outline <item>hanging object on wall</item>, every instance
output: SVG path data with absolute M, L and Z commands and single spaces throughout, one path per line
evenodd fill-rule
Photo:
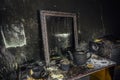
M 21 23 L 14 23 L 16 24 L 12 24 L 8 25 L 8 24 L 1 26 L 1 32 L 4 43 L 6 48 L 13 47 L 20 47 L 26 45 L 26 39 L 24 29 L 24 25 Z

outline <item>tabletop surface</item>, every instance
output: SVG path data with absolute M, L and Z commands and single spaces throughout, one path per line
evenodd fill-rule
M 68 76 L 67 80 L 75 80 L 89 75 L 96 72 L 101 70 L 107 68 L 114 66 L 115 66 L 116 63 L 110 60 L 111 59 L 104 58 L 94 54 L 92 54 L 92 57 L 88 60 L 86 64 L 82 66 L 77 66 L 73 67 L 68 71 L 67 76 Z

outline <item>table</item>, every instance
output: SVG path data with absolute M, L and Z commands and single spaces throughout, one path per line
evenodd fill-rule
M 48 71 L 46 72 L 50 71 L 49 72 L 50 73 L 54 73 L 57 77 L 57 74 L 63 76 L 63 79 L 58 79 L 61 80 L 79 80 L 83 79 L 84 80 L 83 78 L 90 75 L 91 74 L 106 68 L 108 68 L 116 65 L 117 64 L 109 59 L 105 58 L 104 58 L 94 54 L 93 53 L 91 57 L 86 63 L 86 64 L 79 66 L 74 65 L 71 67 L 70 68 L 67 72 L 65 70 L 65 72 L 58 68 L 58 66 L 53 66 L 49 67 L 46 69 Z M 30 71 L 28 68 L 27 70 L 23 71 L 19 70 L 21 71 L 18 73 L 23 74 L 19 76 L 21 77 L 19 78 L 22 78 L 23 75 L 23 78 L 26 74 L 26 77 Z M 47 80 L 55 80 L 57 79 L 52 79 L 50 78 L 50 74 L 49 74 L 48 78 Z M 88 64 L 90 64 L 94 65 L 92 68 L 88 67 Z M 29 68 L 32 66 L 28 64 L 28 65 L 25 66 Z M 54 69 L 51 71 L 48 70 L 47 69 L 48 69 L 49 68 Z M 45 80 L 44 78 L 40 80 Z M 38 80 L 36 79 L 34 79 L 34 80 Z M 21 80 L 22 80 L 22 79 L 18 79 Z M 29 79 L 25 79 L 28 80 L 29 80 Z M 31 64 L 33 64 L 32 62 Z M 25 72 L 25 75 L 24 74 Z M 31 80 L 33 80 L 31 79 L 30 77 Z
M 85 65 L 81 66 L 76 66 L 72 68 L 69 70 L 67 76 L 68 74 L 68 76 L 67 80 L 76 80 L 84 77 L 96 72 L 101 70 L 107 68 L 114 66 L 115 66 L 116 63 L 110 60 L 111 59 L 104 58 L 94 54 L 92 54 L 92 57 L 87 61 Z M 88 68 L 87 65 L 89 64 L 91 64 L 95 67 L 91 68 Z

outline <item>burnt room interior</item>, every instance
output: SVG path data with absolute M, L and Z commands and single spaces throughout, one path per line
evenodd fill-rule
M 119 28 L 120 24 L 119 19 L 120 15 L 119 14 L 119 3 L 115 0 L 0 0 L 0 80 L 120 80 L 119 75 L 120 77 L 120 33 Z

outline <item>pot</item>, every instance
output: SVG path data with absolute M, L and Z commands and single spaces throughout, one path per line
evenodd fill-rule
M 86 63 L 88 59 L 90 59 L 92 54 L 88 51 L 76 50 L 74 53 L 74 63 L 78 65 L 82 65 Z

